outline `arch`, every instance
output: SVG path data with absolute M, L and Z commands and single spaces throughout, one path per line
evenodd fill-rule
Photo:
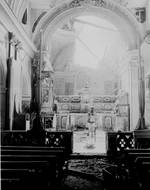
M 47 12 L 41 19 L 37 25 L 33 34 L 33 41 L 38 49 L 40 46 L 40 36 L 42 31 L 42 48 L 44 49 L 49 41 L 52 35 L 57 29 L 68 21 L 72 17 L 82 16 L 86 15 L 90 15 L 100 17 L 108 21 L 118 28 L 119 31 L 124 40 L 125 41 L 129 51 L 133 52 L 135 49 L 137 53 L 137 57 L 140 57 L 139 50 L 144 38 L 145 33 L 143 28 L 138 22 L 133 14 L 129 10 L 118 3 L 114 1 L 110 0 L 65 0 L 65 1 Z M 144 124 L 144 117 L 143 113 L 144 103 L 142 105 L 141 96 L 144 101 L 144 91 L 141 91 L 138 86 L 145 83 L 142 81 L 145 79 L 140 80 L 140 76 L 137 77 L 139 71 L 136 71 L 135 75 L 137 80 L 135 81 L 140 85 L 135 85 L 134 94 L 131 93 L 130 98 L 131 107 L 133 108 L 134 112 L 134 116 L 130 117 L 132 121 L 134 117 L 139 115 L 139 124 Z M 142 68 L 140 59 L 136 59 L 137 66 L 137 70 Z M 133 89 L 134 81 L 130 76 L 130 85 Z M 137 124 L 136 117 L 133 125 L 131 121 L 131 123 L 134 129 Z M 130 73 L 134 72 L 133 68 Z M 135 101 L 137 106 L 136 108 L 135 106 Z M 134 52 L 132 57 L 134 58 Z M 138 106 L 139 108 L 139 112 L 138 110 Z M 139 94 L 139 99 L 138 97 Z
M 41 13 L 34 23 L 32 28 L 32 32 L 34 32 L 36 27 L 40 20 L 46 13 L 46 11 L 45 11 Z
M 117 27 L 122 35 L 124 39 L 127 43 L 129 49 L 137 49 L 142 41 L 143 39 L 144 33 L 141 27 L 136 19 L 129 10 L 117 3 L 113 1 L 109 0 L 66 0 L 66 1 L 54 8 L 49 10 L 41 19 L 38 24 L 33 34 L 33 40 L 37 47 L 38 47 L 40 42 L 39 37 L 41 29 L 43 32 L 43 44 L 45 44 L 47 40 L 55 31 L 58 27 L 59 26 L 66 22 L 70 17 L 84 15 L 92 15 L 99 16 L 109 21 Z

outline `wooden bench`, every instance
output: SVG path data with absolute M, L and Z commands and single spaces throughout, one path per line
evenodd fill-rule
M 150 153 L 150 149 L 138 149 L 132 148 L 134 149 L 126 149 L 125 152 L 130 153 L 145 153 L 143 152 L 147 153 Z
M 125 162 L 127 163 L 129 171 L 137 178 L 137 183 L 139 183 L 142 189 L 146 190 L 149 183 L 150 175 L 150 149 L 132 149 L 130 150 L 126 150 L 126 160 Z
M 15 164 L 11 161 L 12 162 L 7 161 L 7 164 L 2 161 L 1 176 L 1 181 L 2 189 L 8 189 L 14 187 L 12 188 L 19 189 L 23 189 L 39 187 L 48 187 L 47 180 L 48 182 L 48 175 L 50 178 L 47 168 L 47 163 L 42 163 L 38 164 L 38 167 L 32 160 L 32 163 L 28 162 L 29 166 L 30 165 L 29 167 L 25 161 L 25 165 L 22 163 L 16 164 L 17 162 Z
M 32 185 L 35 189 L 35 183 L 37 187 L 41 186 L 47 188 L 48 186 L 53 184 L 53 182 L 56 182 L 58 175 L 59 172 L 62 168 L 64 164 L 65 160 L 64 149 L 62 148 L 51 148 L 47 147 L 21 146 L 1 146 L 1 173 L 2 179 L 1 177 L 2 186 L 3 190 L 8 189 L 8 186 L 16 183 L 16 187 L 19 183 L 19 187 L 20 189 L 20 184 L 22 184 L 21 188 L 24 187 L 28 188 L 27 183 L 30 187 Z M 45 186 L 46 184 L 47 182 L 47 186 Z
M 136 168 L 137 174 L 138 172 L 138 177 L 142 185 L 142 188 L 145 190 L 149 190 L 149 186 L 150 174 L 150 155 L 148 156 L 141 156 L 137 157 L 135 161 Z
M 150 184 L 149 183 L 150 175 L 150 149 L 127 149 L 119 153 L 113 157 L 108 157 L 114 164 L 114 166 L 110 166 L 106 168 L 103 169 L 104 186 L 109 189 L 136 189 L 140 189 L 141 185 L 143 190 L 148 190 L 146 185 Z
M 33 161 L 23 160 L 25 161 L 21 160 L 23 161 L 18 160 L 20 161 L 12 160 L 11 161 L 5 160 L 7 161 L 2 161 L 1 164 L 1 168 L 12 168 L 10 169 L 19 168 L 30 168 L 28 169 L 32 168 L 30 169 L 35 168 L 39 168 L 43 166 L 48 165 L 48 162 L 46 161 Z
M 135 163 L 138 165 L 149 166 L 150 162 L 150 157 L 142 157 L 140 156 L 136 158 Z
M 150 158 L 150 149 L 134 149 L 132 150 L 128 150 L 126 153 L 126 164 L 127 162 L 128 166 L 132 166 L 130 167 L 135 166 L 137 165 L 136 160 L 140 157 L 146 158 Z

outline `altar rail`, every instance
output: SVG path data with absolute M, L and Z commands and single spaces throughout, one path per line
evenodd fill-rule
M 73 145 L 73 137 L 72 132 L 63 132 L 59 131 L 53 132 L 48 132 L 43 130 L 41 133 L 34 133 L 31 131 L 2 131 L 1 134 L 1 143 L 4 147 L 5 145 L 7 146 L 11 145 L 12 146 L 46 146 L 52 148 L 63 148 L 64 150 L 67 154 L 71 154 L 72 153 Z
M 56 131 L 50 132 L 43 130 L 40 134 L 32 133 L 32 131 L 2 131 L 1 134 L 1 143 L 3 146 L 7 145 L 7 146 L 11 145 L 12 146 L 45 146 L 53 148 L 63 148 L 67 154 L 72 154 L 73 150 L 73 132 L 69 131 Z M 107 132 L 107 137 L 106 141 L 107 147 L 107 153 L 108 155 L 112 154 L 129 149 L 135 148 L 135 141 L 133 132 Z
M 133 132 L 108 132 L 107 135 L 107 154 L 109 155 L 113 155 L 117 153 L 118 152 L 122 152 L 122 151 L 135 148 L 135 141 Z

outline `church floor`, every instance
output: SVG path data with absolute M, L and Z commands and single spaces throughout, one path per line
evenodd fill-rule
M 108 163 L 107 159 L 103 158 L 94 158 L 90 159 L 71 159 L 69 162 L 68 171 L 64 179 L 59 185 L 58 189 L 73 190 L 103 190 L 103 180 L 102 169 L 108 166 L 109 163 Z
M 92 140 L 88 134 L 88 130 L 74 131 L 73 134 L 73 152 L 76 153 L 82 153 L 97 154 L 101 154 L 106 153 L 106 132 L 101 130 L 102 129 L 98 129 L 97 128 L 95 137 Z M 90 146 L 92 142 L 93 146 Z
M 102 184 L 101 181 L 95 180 L 91 180 L 85 179 L 81 177 L 78 176 L 68 175 L 65 179 L 60 185 L 61 190 L 62 188 L 66 190 L 103 190 Z

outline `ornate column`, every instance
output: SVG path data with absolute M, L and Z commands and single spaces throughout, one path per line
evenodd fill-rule
M 141 56 L 140 49 L 136 50 L 136 49 L 129 52 L 131 53 L 130 60 L 130 92 L 131 96 L 130 97 L 131 123 L 131 129 L 136 129 L 138 130 L 145 129 L 145 120 L 144 116 L 145 108 L 145 87 L 144 68 L 144 62 Z
M 145 90 L 146 91 L 145 98 L 145 115 L 146 125 L 149 129 L 150 127 L 150 71 L 149 71 L 145 79 L 146 83 Z M 144 41 L 147 45 L 150 45 L 150 29 L 149 29 L 146 34 Z M 150 1 L 149 3 L 149 9 L 150 7 Z
M 145 119 L 146 125 L 149 129 L 150 127 L 150 74 L 148 74 L 145 79 L 146 83 L 145 96 Z
M 144 61 L 142 57 L 141 56 L 141 52 L 140 52 L 141 50 L 139 49 L 139 57 L 138 72 L 138 88 L 139 104 L 139 118 L 138 123 L 136 128 L 137 130 L 141 130 L 146 129 L 145 124 L 145 84 L 144 69 Z
M 147 123 L 147 118 L 149 118 L 149 113 L 150 109 L 147 109 L 148 104 L 147 103 L 147 99 L 149 95 L 149 89 L 148 91 L 149 85 L 149 78 L 148 76 L 146 83 L 146 87 L 145 84 L 144 67 L 144 63 L 140 57 L 139 68 L 139 101 L 140 105 L 139 110 L 140 112 L 139 117 L 139 121 L 136 130 L 134 131 L 135 141 L 135 146 L 138 148 L 150 148 L 150 131 L 147 125 L 145 125 L 145 117 Z M 145 42 L 149 44 L 150 40 L 150 31 L 148 31 L 145 36 L 143 40 L 143 44 Z M 141 45 L 139 48 L 139 55 L 141 55 Z M 146 97 L 145 94 L 145 86 L 146 88 Z
M 45 50 L 45 51 L 42 52 L 42 57 L 43 57 L 42 61 L 41 72 L 41 112 L 50 113 L 48 114 L 52 113 L 53 109 L 52 111 L 53 101 L 53 69 L 50 61 L 50 57 L 49 52 Z
M 35 53 L 32 63 L 32 73 L 31 78 L 32 76 L 32 101 L 31 105 L 36 102 L 37 103 L 39 98 L 38 95 L 39 77 L 39 63 L 40 65 L 39 57 L 39 53 Z M 30 109 L 35 109 L 33 108 L 32 108 Z
M 138 91 L 138 87 L 139 81 L 138 81 L 139 59 L 139 54 L 138 50 L 133 50 L 128 52 L 129 63 L 130 83 L 129 81 L 130 86 L 130 90 L 129 94 L 130 94 L 129 98 L 130 104 L 130 130 L 134 130 L 136 127 L 138 122 L 139 116 L 139 102 Z

